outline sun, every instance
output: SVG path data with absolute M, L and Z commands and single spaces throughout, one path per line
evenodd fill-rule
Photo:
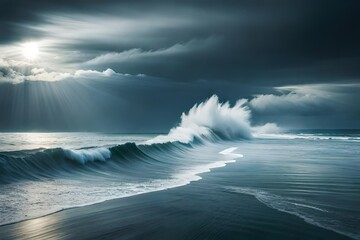
M 34 42 L 30 42 L 23 44 L 22 48 L 22 52 L 25 58 L 29 60 L 34 60 L 38 57 L 39 53 L 39 47 L 38 43 Z

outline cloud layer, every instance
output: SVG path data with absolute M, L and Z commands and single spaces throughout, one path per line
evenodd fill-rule
M 136 75 L 140 73 L 180 81 L 195 81 L 200 79 L 221 80 L 270 86 L 278 86 L 289 84 L 336 82 L 344 82 L 360 78 L 360 46 L 360 30 L 356 26 L 360 24 L 360 18 L 357 11 L 360 7 L 359 1 L 330 1 L 320 0 L 304 2 L 300 0 L 290 1 L 275 0 L 267 1 L 228 0 L 224 1 L 165 1 L 161 0 L 141 1 L 108 1 L 104 2 L 75 0 L 71 1 L 53 1 L 35 0 L 30 2 L 22 0 L 0 2 L 0 51 L 3 58 L 10 58 L 18 61 L 22 58 L 15 46 L 24 41 L 40 41 L 42 48 L 42 58 L 38 60 L 40 68 L 51 69 L 56 72 L 66 72 L 81 69 L 90 69 L 100 71 L 110 68 L 117 72 L 122 72 Z
M 16 84 L 21 83 L 24 81 L 45 81 L 50 82 L 63 80 L 76 79 L 83 79 L 88 78 L 95 79 L 110 77 L 114 75 L 127 75 L 118 73 L 109 68 L 103 71 L 89 70 L 77 70 L 71 73 L 67 72 L 63 72 L 49 71 L 43 68 L 31 64 L 26 62 L 10 61 L 5 60 L 0 58 L 0 83 L 9 83 Z
M 316 0 L 312 1 L 294 0 L 272 0 L 268 1 L 228 0 L 221 1 L 205 0 L 176 1 L 172 0 L 120 0 L 99 1 L 67 0 L 59 1 L 37 0 L 0 1 L 0 130 L 98 130 L 131 132 L 136 131 L 165 131 L 175 124 L 180 113 L 216 93 L 222 101 L 234 102 L 240 98 L 247 99 L 247 106 L 251 108 L 253 121 L 259 125 L 269 122 L 275 122 L 282 126 L 313 128 L 323 127 L 344 128 L 359 127 L 360 109 L 355 103 L 359 102 L 360 62 L 360 14 L 360 0 L 339 1 Z M 40 47 L 37 59 L 29 60 L 24 57 L 24 44 L 28 42 L 34 42 Z

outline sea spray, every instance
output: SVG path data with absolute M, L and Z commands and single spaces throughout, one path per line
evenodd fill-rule
M 232 107 L 229 102 L 220 103 L 218 96 L 214 95 L 204 102 L 195 105 L 190 109 L 188 113 L 182 113 L 179 125 L 171 129 L 167 135 L 160 135 L 146 142 L 149 144 L 169 142 L 177 142 L 188 143 L 198 139 L 200 141 L 205 140 L 215 141 L 219 139 L 224 140 L 249 139 L 253 138 L 253 133 L 262 132 L 278 132 L 280 129 L 273 123 L 268 123 L 262 126 L 252 126 L 250 122 L 251 113 L 250 109 L 246 106 L 248 100 L 244 99 L 239 99 Z

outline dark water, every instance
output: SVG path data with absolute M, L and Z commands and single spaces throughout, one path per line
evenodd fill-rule
M 312 225 L 331 230 L 356 239 L 360 238 L 360 174 L 359 142 L 339 140 L 321 140 L 303 139 L 281 140 L 271 139 L 273 140 L 258 140 L 254 142 L 241 143 L 239 151 L 243 153 L 245 157 L 227 169 L 226 177 L 215 180 L 219 185 L 224 186 L 224 190 L 242 196 L 246 195 L 255 199 L 265 206 L 297 217 Z M 254 216 L 261 215 L 261 212 L 255 212 Z

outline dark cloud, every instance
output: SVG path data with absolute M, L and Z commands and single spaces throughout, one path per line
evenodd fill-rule
M 244 82 L 257 80 L 260 84 L 274 85 L 289 81 L 293 83 L 312 82 L 341 81 L 359 77 L 360 61 L 360 29 L 356 26 L 360 24 L 360 2 L 355 0 L 343 1 L 243 1 L 135 1 L 78 1 L 13 0 L 1 2 L 0 19 L 1 30 L 0 42 L 7 43 L 17 40 L 50 37 L 66 38 L 63 43 L 59 43 L 65 51 L 78 51 L 83 54 L 76 57 L 69 57 L 68 61 L 80 64 L 105 55 L 120 55 L 135 49 L 142 52 L 156 52 L 193 41 L 200 41 L 215 37 L 219 39 L 217 43 L 207 47 L 192 48 L 181 54 L 154 55 L 125 62 L 121 59 L 101 62 L 90 68 L 100 70 L 110 67 L 116 71 L 134 74 L 142 73 L 150 75 L 180 80 L 208 79 L 227 80 Z M 85 24 L 73 25 L 79 29 L 79 35 L 63 36 L 69 29 L 65 28 L 72 24 L 68 19 L 74 19 Z M 90 18 L 100 23 L 97 25 L 86 25 Z M 87 27 L 91 34 L 82 34 Z M 129 29 L 125 29 L 124 23 L 129 23 Z M 52 32 L 51 25 L 58 27 Z
M 324 118 L 329 119 L 329 127 L 358 127 L 360 111 L 350 103 L 359 100 L 354 92 L 359 88 L 340 87 L 344 84 L 358 84 L 360 77 L 360 13 L 360 4 L 359 0 L 335 1 L 272 0 L 268 1 L 252 0 L 186 0 L 182 1 L 162 0 L 119 1 L 75 0 L 52 1 L 48 0 L 0 0 L 0 130 L 80 130 L 133 131 L 165 131 L 178 121 L 180 113 L 188 109 L 196 102 L 202 101 L 213 94 L 218 94 L 221 100 L 235 101 L 240 98 L 254 99 L 249 104 L 253 108 L 254 122 L 271 121 L 290 126 L 321 127 Z M 35 62 L 25 63 L 21 51 L 21 42 L 40 41 L 41 54 Z M 277 88 L 288 85 L 304 86 L 293 90 L 283 88 L 280 93 Z M 50 83 L 41 81 L 63 80 Z M 337 94 L 334 88 L 342 92 Z

